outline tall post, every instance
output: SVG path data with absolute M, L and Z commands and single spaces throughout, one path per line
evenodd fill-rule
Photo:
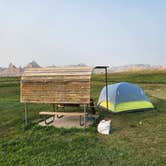
M 105 69 L 105 76 L 106 90 L 106 98 L 107 110 L 108 112 L 108 80 L 107 67 Z
M 25 126 L 28 126 L 28 110 L 27 103 L 24 104 L 25 116 Z
M 84 103 L 84 128 L 86 128 L 86 107 Z

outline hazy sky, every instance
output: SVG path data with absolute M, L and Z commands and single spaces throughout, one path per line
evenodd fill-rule
M 17 65 L 24 65 L 33 60 L 36 60 L 41 66 L 56 65 L 63 65 L 83 63 L 91 65 L 111 65 L 111 66 L 141 63 L 148 64 L 157 64 L 166 65 L 166 0 L 0 0 L 0 66 L 7 66 L 11 62 Z

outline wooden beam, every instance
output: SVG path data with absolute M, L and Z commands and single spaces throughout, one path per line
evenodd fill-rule
M 27 103 L 24 104 L 25 116 L 25 126 L 28 126 L 28 108 Z
M 50 116 L 58 115 L 71 116 L 84 116 L 85 114 L 85 113 L 79 112 L 39 112 L 39 115 L 52 115 Z M 86 114 L 87 114 L 88 113 L 86 113 Z

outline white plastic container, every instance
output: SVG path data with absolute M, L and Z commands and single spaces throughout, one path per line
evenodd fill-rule
M 97 127 L 97 131 L 102 134 L 108 135 L 110 132 L 110 128 L 111 120 L 107 120 L 106 122 L 106 120 L 102 120 L 102 122 L 101 120 Z

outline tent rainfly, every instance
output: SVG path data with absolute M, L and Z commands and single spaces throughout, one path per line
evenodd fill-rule
M 83 105 L 84 107 L 84 118 L 85 120 L 86 110 L 86 106 L 91 103 L 90 102 L 90 89 L 91 75 L 93 70 L 97 68 L 104 69 L 105 69 L 106 83 L 106 87 L 107 85 L 107 67 L 105 66 L 99 66 L 95 67 L 66 67 L 44 68 L 30 68 L 25 70 L 21 78 L 21 102 L 25 104 L 25 119 L 26 125 L 28 124 L 28 120 L 27 115 L 28 115 L 27 108 L 27 104 L 30 103 L 43 103 L 48 104 L 68 106 L 75 105 Z

